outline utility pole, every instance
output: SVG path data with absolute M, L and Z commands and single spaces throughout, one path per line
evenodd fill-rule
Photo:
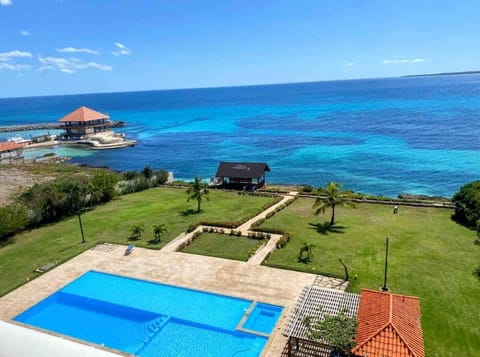
M 383 291 L 387 291 L 389 290 L 387 286 L 387 275 L 388 257 L 388 253 L 389 239 L 390 238 L 386 237 L 386 253 L 385 260 L 384 277 L 384 283 L 381 289 Z

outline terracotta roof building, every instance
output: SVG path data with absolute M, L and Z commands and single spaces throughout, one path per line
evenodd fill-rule
M 24 144 L 12 142 L 0 142 L 0 163 L 4 164 L 7 163 L 12 163 L 24 160 L 23 152 Z
M 419 298 L 365 289 L 361 289 L 360 300 L 357 317 L 358 321 L 358 325 L 356 337 L 356 346 L 352 351 L 354 355 L 365 357 L 424 357 L 425 355 L 423 336 L 420 321 L 421 316 Z
M 59 120 L 59 122 L 65 123 L 65 137 L 68 139 L 78 139 L 85 135 L 106 131 L 106 125 L 109 121 L 109 116 L 105 114 L 95 111 L 83 106 L 68 114 Z

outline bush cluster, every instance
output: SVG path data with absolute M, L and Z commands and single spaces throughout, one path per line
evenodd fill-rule
M 271 234 L 270 233 L 258 232 L 249 232 L 248 235 L 249 238 L 259 240 L 269 239 L 271 238 Z
M 456 207 L 454 216 L 453 217 L 456 221 L 469 227 L 476 228 L 480 231 L 480 181 L 474 181 L 476 182 L 469 183 L 461 187 L 459 191 L 455 194 L 452 200 L 454 201 Z
M 80 212 L 86 208 L 111 200 L 116 194 L 115 186 L 119 180 L 119 175 L 114 172 L 105 170 L 95 170 L 92 175 L 77 176 L 36 184 L 18 196 L 15 203 L 0 208 L 0 240 L 4 240 L 10 236 L 26 228 L 56 221 L 63 218 Z
M 276 248 L 279 249 L 283 248 L 290 240 L 291 238 L 291 233 L 287 232 L 282 235 L 282 236 L 278 241 L 276 245 Z
M 127 194 L 142 191 L 153 187 L 157 187 L 166 183 L 168 179 L 168 172 L 164 170 L 159 170 L 155 171 L 148 165 L 140 172 L 133 171 L 129 171 L 123 174 L 124 180 L 119 183 L 118 188 L 121 194 Z

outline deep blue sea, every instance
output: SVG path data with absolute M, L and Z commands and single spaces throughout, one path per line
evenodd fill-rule
M 190 179 L 197 176 L 207 179 L 213 176 L 220 161 L 266 161 L 272 170 L 266 182 L 323 186 L 329 181 L 342 182 L 345 188 L 361 192 L 394 196 L 403 192 L 421 194 L 451 196 L 465 183 L 480 179 L 480 75 L 447 76 L 337 81 L 204 89 L 151 91 L 139 92 L 0 99 L 0 125 L 53 122 L 82 105 L 109 114 L 113 120 L 125 120 L 129 125 L 121 130 L 130 138 L 138 140 L 137 147 L 106 151 L 60 148 L 54 149 L 57 153 L 72 156 L 72 162 L 107 166 L 120 170 L 138 170 L 148 165 L 173 171 L 175 178 Z M 53 150 L 46 149 L 29 155 L 37 155 Z M 8 138 L 11 134 L 0 134 L 0 139 Z

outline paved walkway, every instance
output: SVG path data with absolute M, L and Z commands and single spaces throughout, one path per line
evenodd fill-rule
M 250 229 L 252 224 L 260 219 L 265 218 L 268 213 L 275 211 L 275 209 L 281 205 L 286 203 L 286 202 L 294 199 L 294 197 L 299 193 L 297 192 L 291 192 L 288 194 L 282 195 L 283 199 L 276 204 L 263 211 L 259 214 L 238 227 L 237 230 L 240 230 L 243 234 L 247 235 L 249 230 Z
M 208 226 L 199 225 L 194 231 L 187 233 L 183 233 L 167 244 L 160 250 L 167 252 L 176 252 L 181 250 L 193 240 L 193 236 L 198 232 L 203 232 L 205 228 L 209 228 L 224 229 L 227 233 L 231 230 L 220 227 Z M 257 215 L 233 230 L 240 231 L 243 237 L 249 235 L 252 224 L 261 219 L 265 219 L 268 214 L 276 210 L 280 206 L 293 199 L 299 192 L 291 192 L 282 196 L 282 200 Z M 263 246 L 248 260 L 248 264 L 253 265 L 261 265 L 270 252 L 276 249 L 276 245 L 281 236 L 273 233 L 267 243 Z

